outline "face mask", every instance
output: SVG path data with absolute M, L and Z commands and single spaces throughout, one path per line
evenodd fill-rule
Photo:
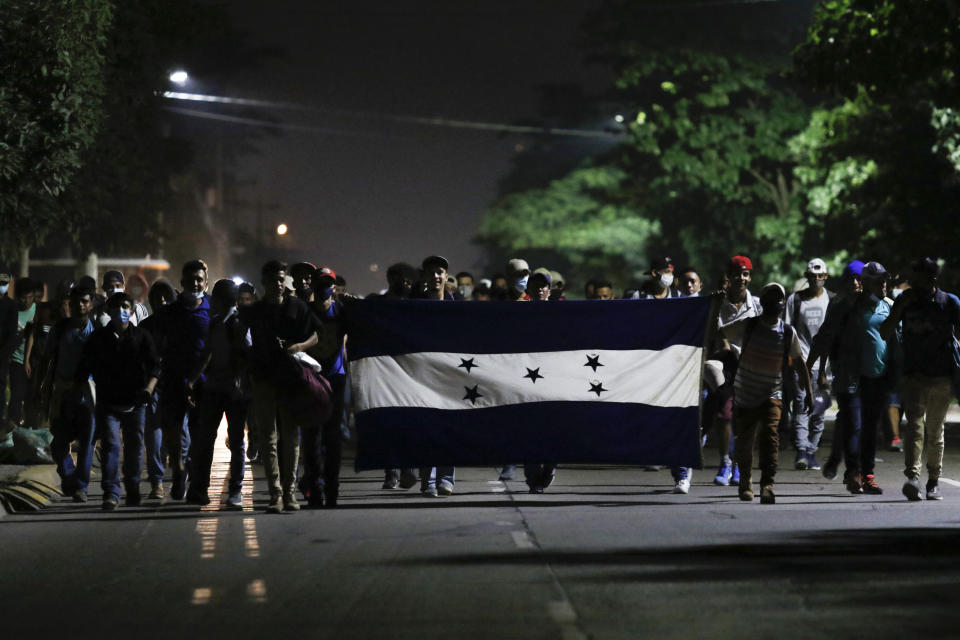
M 197 300 L 201 299 L 204 295 L 203 291 L 196 292 L 192 291 L 184 291 L 183 294 L 187 299 L 193 300 Z
M 825 285 L 825 281 L 817 279 L 812 279 L 808 281 L 810 288 L 814 290 L 818 290 L 823 289 Z
M 780 302 L 763 305 L 763 315 L 770 317 L 779 317 L 784 313 L 785 309 L 785 302 L 781 301 Z
M 6 295 L 8 291 L 9 287 L 9 284 L 2 284 L 4 285 L 0 285 L 0 295 Z
M 892 292 L 892 297 L 895 301 L 903 292 L 903 290 L 898 288 L 894 288 Z
M 331 298 L 334 294 L 335 287 L 332 285 L 319 291 L 319 295 L 321 300 L 326 300 Z
M 458 289 L 461 296 L 467 298 L 471 296 L 474 288 L 470 285 L 461 285 Z
M 529 276 L 523 276 L 523 277 L 516 279 L 513 286 L 518 293 L 522 293 L 526 290 L 529 278 Z
M 659 276 L 659 281 L 660 285 L 664 288 L 669 288 L 673 284 L 674 280 L 674 275 L 671 273 L 664 273 Z
M 112 315 L 113 320 L 119 325 L 123 325 L 130 321 L 130 311 L 121 307 L 120 309 L 114 311 Z
M 121 293 L 125 290 L 121 287 L 116 287 L 111 289 L 110 289 L 107 294 L 108 298 L 113 295 L 117 293 Z

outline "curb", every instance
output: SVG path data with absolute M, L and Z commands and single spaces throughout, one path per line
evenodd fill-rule
M 19 513 L 39 510 L 45 508 L 54 500 L 62 496 L 58 489 L 60 482 L 55 465 L 49 464 L 10 467 L 6 469 L 10 474 L 4 473 L 0 474 L 0 518 L 4 517 L 8 513 Z

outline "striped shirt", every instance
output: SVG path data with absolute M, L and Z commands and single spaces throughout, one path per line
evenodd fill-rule
M 769 326 L 761 320 L 748 319 L 739 321 L 734 325 L 742 325 L 744 340 L 734 384 L 734 403 L 736 407 L 753 408 L 760 406 L 770 399 L 782 399 L 782 388 L 785 348 L 784 339 L 791 339 L 789 354 L 792 359 L 802 358 L 802 351 L 795 331 L 778 318 L 775 325 Z

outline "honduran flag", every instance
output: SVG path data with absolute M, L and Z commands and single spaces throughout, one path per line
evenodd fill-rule
M 468 466 L 516 463 L 599 463 L 701 466 L 699 424 L 705 339 L 711 304 L 710 297 L 659 300 L 520 302 L 471 302 L 370 299 L 351 304 L 347 313 L 348 347 L 358 442 L 357 469 L 458 465 Z

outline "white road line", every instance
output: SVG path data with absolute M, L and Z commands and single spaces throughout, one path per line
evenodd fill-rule
M 547 604 L 548 612 L 553 621 L 559 625 L 561 630 L 561 638 L 564 640 L 586 640 L 587 636 L 576 626 L 578 618 L 576 613 L 568 599 L 552 602 Z
M 527 531 L 512 531 L 511 536 L 516 546 L 521 549 L 535 549 L 536 545 L 529 535 Z
M 948 478 L 940 477 L 939 481 L 954 487 L 960 487 L 960 482 Z
M 250 582 L 247 586 L 246 592 L 248 601 L 255 603 L 265 603 L 267 600 L 267 593 L 265 584 L 262 579 L 257 579 Z

